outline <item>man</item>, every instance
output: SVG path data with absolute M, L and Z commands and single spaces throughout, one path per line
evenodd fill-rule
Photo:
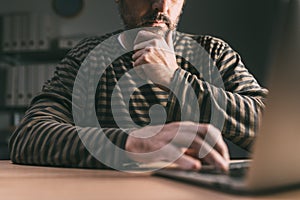
M 238 54 L 221 40 L 208 36 L 196 36 L 176 32 L 176 28 L 185 0 L 116 0 L 126 29 L 142 28 L 129 33 L 120 31 L 100 37 L 94 37 L 86 39 L 72 49 L 60 63 L 52 80 L 44 85 L 42 93 L 35 98 L 21 123 L 14 133 L 10 141 L 11 157 L 13 163 L 74 167 L 101 168 L 109 167 L 119 169 L 131 162 L 146 163 L 156 161 L 167 161 L 176 163 L 181 169 L 200 169 L 203 163 L 213 164 L 218 169 L 227 171 L 229 157 L 227 148 L 219 133 L 242 147 L 249 149 L 254 139 L 264 105 L 264 101 L 267 91 L 259 86 L 257 82 L 244 66 Z M 135 50 L 124 54 L 111 61 L 107 58 L 121 48 Z M 201 66 L 193 65 L 194 58 L 200 58 Z M 155 119 L 165 115 L 167 124 Z M 128 88 L 133 91 L 127 102 L 126 95 Z M 217 80 L 222 81 L 223 85 L 219 87 L 212 83 Z M 108 63 L 103 72 L 97 66 Z M 196 45 L 206 53 L 195 51 Z M 155 105 L 163 107 L 164 111 L 155 109 Z M 140 85 L 136 82 L 145 80 L 147 84 Z M 89 83 L 98 80 L 95 88 Z M 132 69 L 136 70 L 136 76 L 129 73 Z M 117 36 L 117 45 L 113 41 L 113 36 Z M 123 82 L 122 77 L 132 77 Z M 211 75 L 217 72 L 220 76 Z M 94 112 L 97 119 L 93 120 Z M 211 68 L 212 63 L 216 68 Z M 121 126 L 117 121 L 122 121 Z

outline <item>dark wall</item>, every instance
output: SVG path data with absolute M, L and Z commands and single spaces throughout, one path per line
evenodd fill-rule
M 268 63 L 268 52 L 272 35 L 272 28 L 277 10 L 279 0 L 188 0 L 180 23 L 179 30 L 197 34 L 208 34 L 219 37 L 227 42 L 236 50 L 240 53 L 245 63 L 249 69 L 257 78 L 262 83 L 264 83 L 266 66 Z M 85 5 L 83 11 L 77 16 L 72 18 L 66 19 L 58 17 L 58 20 L 61 24 L 60 32 L 62 36 L 84 33 L 91 34 L 103 34 L 122 27 L 114 0 L 85 0 Z M 51 0 L 46 1 L 34 0 L 17 0 L 3 1 L 0 1 L 0 13 L 19 11 L 45 12 L 54 13 L 52 7 Z
M 265 85 L 266 72 L 269 59 L 269 55 L 272 38 L 276 21 L 279 0 L 187 0 L 183 15 L 179 25 L 179 31 L 197 34 L 209 34 L 221 38 L 230 44 L 242 57 L 244 62 L 249 70 L 253 73 L 260 83 Z M 122 27 L 114 0 L 85 0 L 85 6 L 82 12 L 78 16 L 71 18 L 62 18 L 57 15 L 57 19 L 60 24 L 60 35 L 63 36 L 80 34 L 84 33 L 88 34 L 102 34 L 113 31 Z M 0 14 L 12 12 L 26 11 L 33 12 L 42 12 L 55 14 L 52 8 L 51 0 L 46 1 L 36 0 L 12 0 L 8 1 L 0 0 Z M 0 130 L 9 123 L 9 114 L 1 112 L 0 116 Z
M 274 31 L 274 27 L 278 10 L 278 0 L 187 0 L 187 4 L 181 20 L 179 29 L 193 33 L 208 34 L 219 37 L 229 43 L 235 50 L 239 52 L 242 57 L 244 62 L 248 68 L 257 78 L 262 84 L 265 84 L 266 68 L 269 61 L 269 52 L 272 38 Z

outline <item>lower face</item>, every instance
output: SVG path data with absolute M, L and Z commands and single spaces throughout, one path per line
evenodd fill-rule
M 164 28 L 175 29 L 177 25 L 182 11 L 184 0 L 166 0 L 166 8 L 162 11 L 158 11 L 163 14 L 169 19 L 169 23 L 164 22 L 166 21 L 155 19 L 154 21 L 152 18 L 153 15 L 157 14 L 157 12 L 152 5 L 154 1 L 152 0 L 120 0 L 119 5 L 119 11 L 123 21 L 126 27 L 130 29 L 133 28 L 146 27 L 144 26 L 151 27 L 156 27 L 156 26 Z

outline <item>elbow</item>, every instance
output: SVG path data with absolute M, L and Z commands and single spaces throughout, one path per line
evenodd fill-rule
M 15 130 L 12 135 L 9 141 L 9 148 L 10 158 L 13 163 L 22 164 L 28 164 L 28 158 L 27 151 L 30 139 L 31 130 L 33 125 L 33 123 L 27 123 L 23 121 Z

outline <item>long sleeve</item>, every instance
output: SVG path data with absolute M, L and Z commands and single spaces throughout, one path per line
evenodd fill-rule
M 105 36 L 89 38 L 80 43 L 58 64 L 54 77 L 44 85 L 42 92 L 34 98 L 22 121 L 13 134 L 10 141 L 11 160 L 15 163 L 37 165 L 73 167 L 94 168 L 105 168 L 110 167 L 120 169 L 124 163 L 129 161 L 124 150 L 128 134 L 136 128 L 149 125 L 151 121 L 149 111 L 153 105 L 159 104 L 166 108 L 168 122 L 180 121 L 180 116 L 189 116 L 185 119 L 213 124 L 222 130 L 225 137 L 248 149 L 254 139 L 264 105 L 264 99 L 268 91 L 259 86 L 251 74 L 247 71 L 238 55 L 226 43 L 210 37 L 201 37 L 195 40 L 189 40 L 180 33 L 176 35 L 175 47 L 178 58 L 177 62 L 181 68 L 177 70 L 172 80 L 171 93 L 162 90 L 154 84 L 148 84 L 139 87 L 137 82 L 133 81 L 131 71 L 133 65 L 132 54 L 123 52 L 117 38 L 111 36 L 117 33 L 113 33 Z M 196 40 L 204 49 L 204 55 L 195 54 L 189 43 Z M 188 62 L 194 59 L 203 62 L 198 73 Z M 195 116 L 195 103 L 189 104 L 192 95 L 196 95 L 197 105 L 200 111 L 200 116 Z M 212 62 L 217 68 L 206 68 L 207 58 L 211 58 Z M 214 72 L 220 73 L 220 78 L 216 78 L 210 74 Z M 211 121 L 212 116 L 217 116 L 217 120 Z M 222 82 L 222 87 L 218 87 L 218 82 Z M 181 109 L 179 102 L 183 103 L 183 109 Z
M 121 149 L 124 149 L 127 133 L 123 130 L 116 128 L 99 128 L 90 126 L 79 127 L 75 125 L 73 115 L 73 109 L 82 105 L 75 105 L 72 101 L 72 95 L 74 82 L 81 64 L 87 55 L 99 42 L 99 38 L 93 38 L 83 42 L 73 49 L 68 54 L 58 65 L 54 76 L 51 81 L 45 84 L 41 93 L 33 99 L 29 108 L 20 124 L 13 134 L 10 141 L 11 159 L 14 163 L 37 165 L 73 167 L 94 168 L 119 167 L 126 158 L 113 149 L 107 147 L 107 143 L 111 142 Z M 84 83 L 78 92 L 83 98 L 86 94 L 86 89 Z M 86 148 L 87 145 L 94 146 L 93 152 Z M 105 162 L 99 162 L 100 159 Z
M 215 71 L 216 76 L 211 74 L 207 76 L 200 71 L 200 75 L 192 72 L 191 68 L 180 68 L 176 71 L 171 84 L 171 91 L 167 107 L 168 113 L 169 121 L 190 120 L 194 121 L 198 120 L 203 123 L 210 123 L 214 125 L 222 131 L 223 136 L 229 139 L 240 146 L 246 149 L 250 148 L 253 141 L 260 122 L 263 110 L 265 106 L 264 102 L 268 91 L 260 86 L 252 75 L 248 71 L 243 64 L 239 55 L 234 51 L 226 43 L 221 40 L 206 36 L 208 37 L 201 38 L 199 43 L 203 46 L 204 51 L 210 56 L 211 60 L 204 63 L 207 65 L 213 65 L 214 69 L 204 71 Z M 196 99 L 199 113 L 197 117 L 192 115 L 196 110 L 195 103 L 192 102 L 193 96 Z

